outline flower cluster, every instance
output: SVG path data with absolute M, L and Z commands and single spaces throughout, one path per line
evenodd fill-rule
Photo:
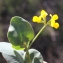
M 44 18 L 45 20 L 48 14 L 45 10 L 42 10 L 40 14 L 40 16 L 34 16 L 32 20 L 33 22 L 42 23 L 43 20 L 43 24 L 45 22 Z M 55 14 L 53 16 L 50 14 L 51 19 L 49 20 L 50 22 L 49 26 L 50 24 L 50 26 L 55 28 L 56 30 L 59 26 L 59 23 L 55 21 L 58 20 L 58 16 L 59 15 Z M 46 22 L 46 24 L 47 24 L 47 23 Z

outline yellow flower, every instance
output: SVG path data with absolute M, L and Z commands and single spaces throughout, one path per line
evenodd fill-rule
M 42 9 L 41 14 L 40 16 L 34 16 L 32 20 L 33 22 L 42 23 L 42 19 L 46 18 L 47 14 L 48 15 L 44 9 L 43 11 Z
M 52 16 L 50 13 L 51 19 L 50 18 L 51 23 L 51 27 L 54 27 L 56 30 L 59 26 L 59 23 L 58 23 L 54 21 L 58 19 L 58 15 L 56 14 Z
M 52 16 L 50 13 L 51 19 L 56 20 L 58 19 L 58 15 L 56 14 Z
M 41 23 L 41 17 L 40 16 L 38 17 L 39 16 L 34 16 L 32 20 L 34 22 Z
M 41 13 L 41 17 L 44 18 L 49 14 L 44 10 L 42 10 Z

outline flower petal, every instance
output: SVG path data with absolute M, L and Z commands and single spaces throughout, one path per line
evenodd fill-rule
M 41 17 L 44 18 L 49 14 L 44 10 L 42 10 L 41 13 Z
M 58 15 L 56 14 L 55 13 L 52 17 L 52 19 L 57 20 L 58 19 Z
M 39 16 L 34 16 L 32 20 L 34 22 L 40 23 L 41 22 L 41 18 L 37 17 Z
M 59 23 L 56 22 L 54 25 L 54 27 L 56 30 L 59 26 Z
M 55 21 L 56 20 L 51 19 L 51 27 L 54 27 Z

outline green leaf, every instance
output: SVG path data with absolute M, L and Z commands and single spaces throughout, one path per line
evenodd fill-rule
M 20 62 L 20 63 L 24 63 L 23 56 L 18 53 L 18 52 L 14 50 L 14 52 L 17 58 Z
M 14 18 L 13 16 L 10 22 L 10 25 L 8 30 L 8 34 L 7 35 L 9 40 L 13 46 L 13 48 L 18 49 L 16 50 L 20 49 L 24 49 L 24 42 L 26 42 L 27 47 L 29 43 L 34 37 L 34 32 L 32 27 L 29 22 L 22 18 L 23 17 L 16 16 Z
M 30 58 L 32 62 L 33 63 L 43 63 L 43 58 L 40 52 L 35 49 L 29 49 Z M 28 61 L 28 57 L 25 52 L 24 58 L 24 62 L 27 63 L 28 63 L 29 59 Z

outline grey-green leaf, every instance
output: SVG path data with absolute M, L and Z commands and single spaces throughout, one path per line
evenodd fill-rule
M 43 63 L 43 58 L 40 52 L 35 49 L 29 49 L 30 58 L 32 62 L 33 63 Z M 25 56 L 26 54 L 25 52 L 24 58 L 24 62 L 27 63 L 29 61 L 27 56 Z
M 0 42 L 0 51 L 2 53 L 3 56 L 6 60 L 8 63 L 25 63 L 23 62 L 23 59 L 22 60 L 23 57 L 25 52 L 21 50 L 16 50 L 17 51 L 17 53 L 14 53 L 14 49 L 12 47 L 11 43 L 6 43 L 6 42 Z M 17 53 L 19 54 L 18 56 Z M 19 55 L 21 55 L 19 56 Z M 20 59 L 19 58 L 20 57 Z M 16 54 L 16 55 L 15 54 Z M 21 56 L 21 57 L 20 56 Z M 21 60 L 20 60 L 21 59 Z
M 24 63 L 23 56 L 24 55 L 20 55 L 15 49 L 14 52 L 18 60 L 22 63 Z

